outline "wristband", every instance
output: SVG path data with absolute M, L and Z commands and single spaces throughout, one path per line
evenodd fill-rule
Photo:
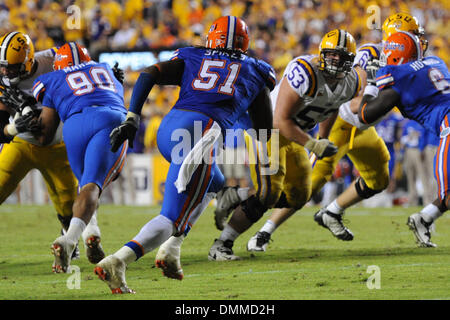
M 368 85 L 365 87 L 364 94 L 365 95 L 370 95 L 374 97 L 376 97 L 378 94 L 379 90 L 376 86 L 372 85 Z
M 11 136 L 16 136 L 18 133 L 16 126 L 12 123 L 9 124 L 5 126 L 6 130 L 7 134 Z

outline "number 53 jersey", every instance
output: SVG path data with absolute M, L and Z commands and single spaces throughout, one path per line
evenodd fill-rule
M 56 109 L 62 122 L 63 122 L 71 116 L 82 111 L 85 107 L 100 106 L 106 106 L 126 113 L 123 97 L 123 87 L 117 80 L 108 64 L 91 61 L 85 63 L 44 74 L 37 78 L 33 87 L 33 95 L 37 101 L 41 101 L 43 106 Z
M 304 99 L 304 103 L 294 119 L 299 127 L 303 130 L 310 130 L 318 123 L 326 119 L 339 109 L 341 105 L 357 96 L 361 86 L 361 81 L 357 71 L 353 68 L 351 72 L 338 82 L 337 87 L 333 90 L 327 85 L 322 74 L 318 69 L 318 56 L 314 55 L 307 55 L 305 56 L 300 56 L 292 60 L 287 66 L 283 75 L 291 87 L 300 97 Z M 271 93 L 272 105 L 275 113 L 277 99 L 280 85 L 278 85 Z
M 172 59 L 182 59 L 185 63 L 184 71 L 182 78 L 179 98 L 173 108 L 197 111 L 207 115 L 219 124 L 222 129 L 231 128 L 240 116 L 244 114 L 255 98 L 266 85 L 271 91 L 275 85 L 276 80 L 273 68 L 265 62 L 243 54 L 229 53 L 225 51 L 196 47 L 179 48 Z

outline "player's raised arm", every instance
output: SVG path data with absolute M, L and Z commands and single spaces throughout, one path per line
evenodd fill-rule
M 140 115 L 143 106 L 151 90 L 155 84 L 162 85 L 179 85 L 184 69 L 184 60 L 176 59 L 153 65 L 145 69 L 140 75 L 133 89 L 129 109 L 126 120 L 112 131 L 110 137 L 111 151 L 116 152 L 123 143 L 128 139 L 130 147 L 133 147 L 133 142 L 137 131 L 139 127 Z

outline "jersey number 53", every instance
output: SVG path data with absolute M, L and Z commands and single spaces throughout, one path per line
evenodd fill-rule
M 192 83 L 193 90 L 208 91 L 215 89 L 220 79 L 219 73 L 211 70 L 212 69 L 223 69 L 227 68 L 228 73 L 224 81 L 221 82 L 218 88 L 218 92 L 229 95 L 233 95 L 235 89 L 234 84 L 240 71 L 241 65 L 240 63 L 233 62 L 227 65 L 227 61 L 223 60 L 204 59 L 203 61 L 197 78 L 194 79 Z

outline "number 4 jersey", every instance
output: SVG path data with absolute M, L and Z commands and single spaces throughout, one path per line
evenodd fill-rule
M 440 134 L 440 126 L 444 118 L 450 111 L 450 74 L 446 65 L 441 59 L 435 56 L 429 56 L 420 61 L 416 61 L 397 66 L 393 65 L 386 66 L 377 71 L 377 85 L 379 89 L 390 88 L 394 89 L 401 97 L 401 103 L 398 107 L 405 117 L 415 120 L 421 124 L 428 130 L 438 135 Z
M 91 61 L 71 67 L 41 75 L 36 80 L 33 89 L 33 94 L 37 101 L 41 101 L 43 106 L 56 109 L 62 122 L 69 118 L 73 114 L 81 112 L 85 107 L 104 106 L 108 106 L 112 108 L 126 113 L 123 97 L 123 87 L 114 76 L 109 64 Z
M 185 62 L 180 91 L 179 98 L 174 107 L 176 109 L 193 110 L 207 115 L 216 121 L 224 129 L 231 128 L 235 123 L 246 111 L 255 98 L 266 85 L 272 91 L 276 81 L 274 70 L 270 65 L 263 61 L 248 56 L 244 54 L 231 54 L 225 51 L 196 47 L 179 48 L 172 59 L 181 59 Z

